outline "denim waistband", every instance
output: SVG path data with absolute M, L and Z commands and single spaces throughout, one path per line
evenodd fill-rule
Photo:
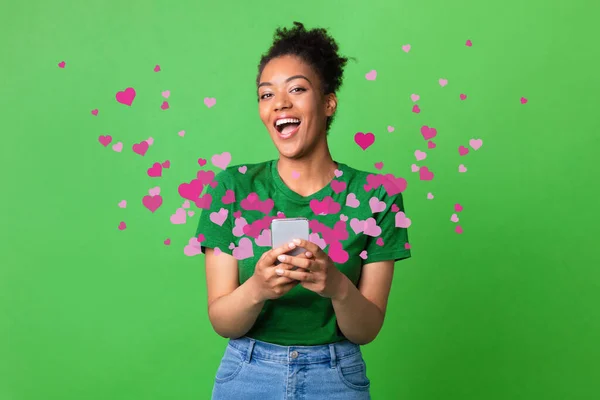
M 249 363 L 253 357 L 258 359 L 285 364 L 309 364 L 314 363 L 329 362 L 333 369 L 336 364 L 336 360 L 342 358 L 353 355 L 361 352 L 360 346 L 347 340 L 323 345 L 303 346 L 284 346 L 258 340 L 245 336 L 234 339 L 230 339 L 228 345 L 234 348 L 240 352 L 245 362 Z

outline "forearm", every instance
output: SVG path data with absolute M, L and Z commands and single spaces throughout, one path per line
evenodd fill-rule
M 254 285 L 254 280 L 250 278 L 231 293 L 221 297 L 211 303 L 208 310 L 209 318 L 214 329 L 220 336 L 227 338 L 238 338 L 243 336 L 251 329 L 264 305 L 264 301 L 260 301 L 257 297 L 257 291 Z
M 381 329 L 383 324 L 384 316 L 380 309 L 373 303 L 362 295 L 362 294 L 346 275 L 342 274 L 342 280 L 340 287 L 339 295 L 331 299 L 340 330 L 348 340 L 359 345 L 363 345 L 373 341 Z

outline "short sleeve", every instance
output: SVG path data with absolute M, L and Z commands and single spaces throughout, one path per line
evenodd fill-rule
M 410 247 L 408 244 L 408 227 L 396 227 L 396 214 L 400 212 L 405 212 L 402 193 L 398 193 L 390 196 L 381 184 L 378 196 L 379 200 L 385 202 L 386 206 L 385 211 L 374 213 L 372 218 L 376 219 L 376 224 L 381 228 L 381 232 L 380 236 L 376 237 L 369 236 L 366 243 L 367 258 L 364 263 L 366 264 L 374 262 L 390 260 L 397 261 L 411 257 Z M 383 241 L 383 247 L 376 242 L 381 237 Z M 399 217 L 400 225 L 406 225 L 401 222 Z
M 235 241 L 232 231 L 233 227 L 232 203 L 224 204 L 222 200 L 225 195 L 227 190 L 233 190 L 230 174 L 225 170 L 217 174 L 214 179 L 217 183 L 214 188 L 208 184 L 206 192 L 203 196 L 212 195 L 212 200 L 208 209 L 202 209 L 196 231 L 196 237 L 202 233 L 205 240 L 200 243 L 202 253 L 205 254 L 206 248 L 213 248 L 217 247 L 223 252 L 232 255 L 234 251 L 229 248 L 230 244 Z

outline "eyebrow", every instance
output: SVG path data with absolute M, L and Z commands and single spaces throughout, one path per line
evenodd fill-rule
M 285 80 L 286 83 L 294 79 L 298 79 L 298 78 L 307 80 L 308 82 L 312 84 L 311 82 L 306 76 L 302 75 L 295 75 L 290 77 Z M 268 82 L 263 82 L 259 84 L 257 88 L 259 88 L 262 86 L 272 86 L 272 83 Z

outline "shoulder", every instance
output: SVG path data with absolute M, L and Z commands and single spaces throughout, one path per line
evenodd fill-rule
M 263 162 L 248 164 L 250 163 L 232 165 L 221 171 L 215 175 L 215 180 L 219 181 L 219 178 L 225 182 L 232 183 L 247 182 L 257 180 L 255 179 L 267 178 L 269 173 L 272 160 L 268 160 Z

